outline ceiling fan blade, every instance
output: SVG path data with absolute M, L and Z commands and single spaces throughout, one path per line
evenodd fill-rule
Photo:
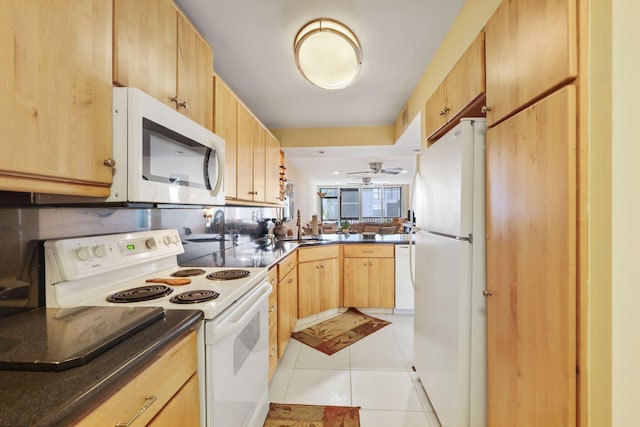
M 360 171 L 356 172 L 349 172 L 346 174 L 368 174 L 372 172 L 370 171 Z
M 381 172 L 381 173 L 385 174 L 396 175 L 404 171 L 404 169 L 400 167 L 397 167 L 395 168 L 382 169 Z

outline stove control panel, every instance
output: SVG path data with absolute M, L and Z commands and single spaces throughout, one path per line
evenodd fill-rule
M 174 229 L 166 229 L 137 232 L 45 241 L 45 255 L 48 267 L 56 277 L 57 282 L 76 280 L 119 269 L 169 257 L 174 257 L 184 252 L 178 232 Z

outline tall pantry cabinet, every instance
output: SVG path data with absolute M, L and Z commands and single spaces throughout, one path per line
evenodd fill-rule
M 493 427 L 506 426 L 576 426 L 577 401 L 576 274 L 577 220 L 576 87 L 572 84 L 577 76 L 577 17 L 575 0 L 504 0 L 486 26 L 486 94 L 488 131 L 486 144 L 487 194 L 487 291 L 488 403 L 488 425 Z

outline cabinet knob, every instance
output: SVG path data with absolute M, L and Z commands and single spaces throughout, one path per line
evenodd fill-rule
M 446 114 L 445 110 L 441 110 L 439 113 L 440 116 L 444 117 Z
M 189 109 L 189 105 L 187 101 L 183 101 L 178 104 L 178 106 L 183 108 L 185 109 Z
M 484 295 L 482 296 L 488 297 L 493 295 L 492 292 L 493 291 L 487 290 L 483 290 L 482 294 Z
M 178 96 L 175 96 L 170 99 L 170 100 L 176 104 L 178 106 L 180 106 L 181 102 Z
M 490 111 L 491 111 L 491 108 L 487 106 L 483 106 L 481 107 L 481 111 L 484 115 L 485 114 Z
M 111 159 L 107 159 L 102 163 L 106 166 L 114 168 L 116 164 L 115 160 Z

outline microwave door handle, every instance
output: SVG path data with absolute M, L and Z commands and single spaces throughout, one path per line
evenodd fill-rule
M 216 149 L 216 155 L 218 159 L 217 177 L 216 182 L 215 189 L 214 187 L 213 192 L 216 196 L 218 194 L 221 186 L 222 185 L 224 169 L 224 159 L 220 150 Z
M 204 164 L 204 175 L 207 188 L 217 195 L 220 188 L 222 182 L 223 164 L 223 160 L 219 150 L 215 150 L 209 147 L 206 152 Z M 211 152 L 215 151 L 218 162 L 217 174 L 215 187 L 212 190 L 211 186 L 211 182 L 209 174 L 209 170 L 208 166 L 211 159 Z

